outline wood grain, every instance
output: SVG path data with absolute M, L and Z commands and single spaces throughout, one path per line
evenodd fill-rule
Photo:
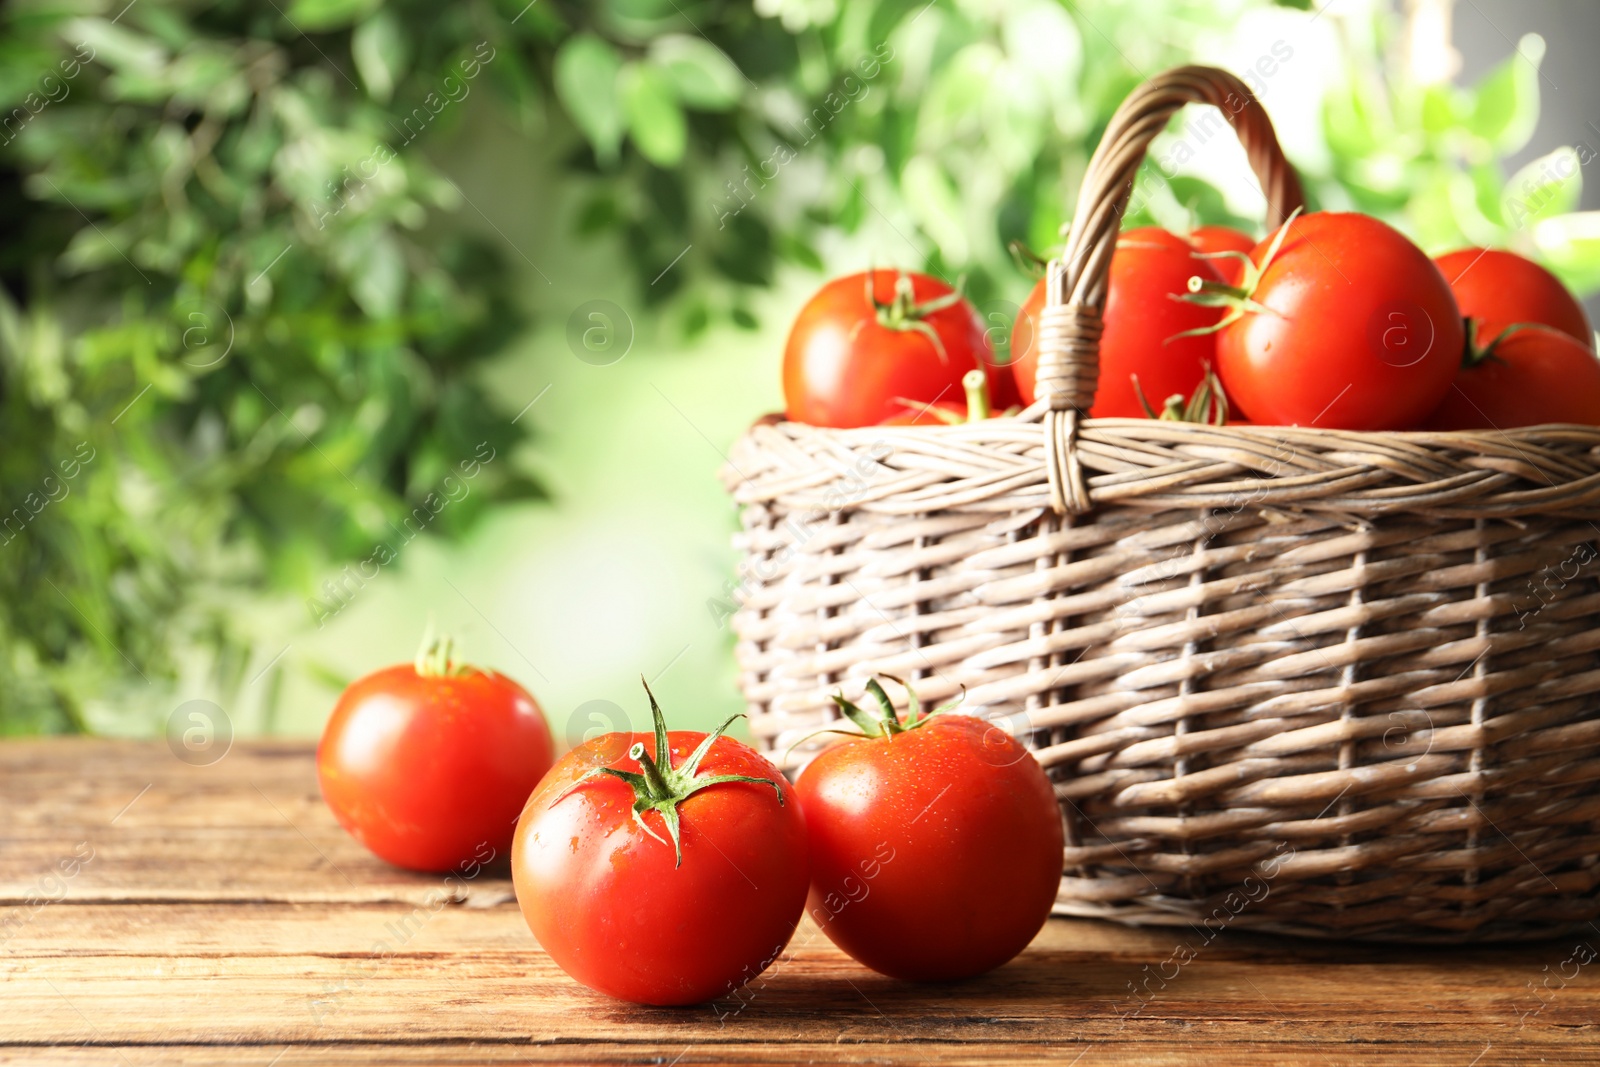
M 607 1000 L 569 981 L 537 947 L 520 918 L 502 869 L 460 885 L 389 869 L 343 836 L 317 797 L 310 749 L 302 744 L 241 745 L 212 768 L 188 768 L 159 745 L 56 739 L 0 746 L 0 1063 L 100 1064 L 523 1063 L 669 1064 L 786 1062 L 992 1064 L 1033 1060 L 1079 1064 L 1316 1063 L 1453 1064 L 1592 1063 L 1600 1058 L 1600 959 L 1577 965 L 1576 943 L 1600 950 L 1600 934 L 1515 947 L 1422 950 L 1189 930 L 1124 928 L 1091 921 L 1052 920 L 1023 957 L 989 976 L 955 985 L 919 988 L 862 970 L 806 924 L 777 965 L 750 987 L 720 1003 L 679 1010 L 644 1009 Z M 51 877 L 82 842 L 94 850 L 73 876 Z

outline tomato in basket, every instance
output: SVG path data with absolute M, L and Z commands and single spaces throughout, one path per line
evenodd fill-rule
M 653 1005 L 693 1005 L 727 994 L 764 971 L 787 945 L 801 916 L 809 883 L 804 819 L 793 790 L 773 765 L 748 746 L 723 734 L 732 717 L 713 733 L 669 731 L 647 684 L 654 734 L 610 733 L 591 739 L 563 756 L 528 800 L 517 826 L 511 868 L 522 915 L 545 951 L 575 980 L 617 999 Z
M 1479 336 L 1491 339 L 1516 323 L 1541 324 L 1568 334 L 1593 351 L 1595 336 L 1582 306 L 1554 275 L 1538 264 L 1509 251 L 1466 248 L 1438 257 L 1435 262 L 1451 287 L 1462 315 L 1479 323 Z
M 1245 259 L 1259 242 L 1257 238 L 1231 227 L 1216 225 L 1203 225 L 1194 228 L 1188 235 L 1188 242 L 1199 252 L 1205 256 L 1224 281 L 1236 285 L 1243 274 Z
M 1401 430 L 1415 427 L 1441 402 L 1460 364 L 1464 336 L 1461 317 L 1449 287 L 1437 267 L 1407 238 L 1377 219 L 1354 213 L 1322 212 L 1295 216 L 1255 249 L 1239 286 L 1219 284 L 1197 275 L 1190 297 L 1198 304 L 1227 311 L 1216 337 L 1217 369 L 1231 401 L 1245 417 L 1257 423 L 1355 430 Z
M 879 973 L 912 981 L 950 980 L 979 974 L 1004 964 L 1025 948 L 1043 925 L 1057 896 L 1065 838 L 1052 784 L 1033 756 L 1004 730 L 984 720 L 942 709 L 925 716 L 909 687 L 907 717 L 902 720 L 876 678 L 866 686 L 878 708 L 871 713 L 839 696 L 834 701 L 862 733 L 823 750 L 803 771 L 796 787 L 805 810 L 813 876 L 808 913 L 841 950 Z
M 988 379 L 984 371 L 972 370 L 963 376 L 964 403 L 942 401 L 932 404 L 922 404 L 902 399 L 903 411 L 879 423 L 886 426 L 925 425 L 947 425 L 980 421 L 992 416 Z
M 1164 398 L 1173 394 L 1189 395 L 1200 383 L 1216 346 L 1212 336 L 1195 332 L 1215 325 L 1222 313 L 1181 300 L 1191 277 L 1199 276 L 1222 285 L 1222 276 L 1182 238 L 1151 226 L 1121 233 L 1112 257 L 1099 356 L 1099 384 L 1090 416 L 1142 418 L 1144 412 L 1132 379 L 1136 374 L 1146 396 Z M 1037 327 L 1045 302 L 1045 284 L 1041 279 L 1020 309 L 1012 339 L 1012 364 L 1022 404 L 1030 404 L 1036 399 Z
M 964 405 L 947 401 L 941 401 L 935 404 L 919 405 L 906 404 L 901 412 L 881 421 L 878 425 L 887 426 L 927 426 L 960 424 L 968 421 L 968 408 Z
M 970 303 L 944 282 L 925 274 L 879 270 L 831 280 L 804 305 L 791 329 L 783 359 L 783 382 L 787 417 L 792 421 L 827 427 L 871 426 L 904 413 L 908 402 L 919 406 L 963 399 L 962 377 L 971 369 L 985 370 L 994 398 L 1004 405 L 1010 385 L 1008 368 L 995 364 L 986 333 Z
M 1501 429 L 1549 423 L 1600 425 L 1600 361 L 1591 350 L 1560 330 L 1541 325 L 1510 326 L 1483 342 L 1488 333 L 1474 323 L 1478 342 L 1469 350 L 1452 388 L 1440 406 L 1428 418 L 1425 428 L 1443 430 Z

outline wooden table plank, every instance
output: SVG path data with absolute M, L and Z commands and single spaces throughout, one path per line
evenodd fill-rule
M 71 880 L 67 892 L 75 903 L 106 901 L 147 902 L 198 900 L 335 902 L 400 901 L 423 903 L 446 883 L 442 877 L 403 871 L 377 861 L 338 827 L 320 798 L 309 748 L 304 742 L 242 744 L 215 765 L 194 768 L 175 759 L 162 744 L 84 739 L 69 742 L 48 740 L 0 743 L 0 808 L 16 815 L 1 832 L 6 852 L 0 866 L 0 904 L 16 903 L 39 891 L 41 879 L 82 846 L 94 855 Z M 494 902 L 512 899 L 507 882 L 453 880 L 450 888 L 469 900 L 487 893 Z M 64 744 L 76 753 L 68 767 L 60 752 Z
M 952 1067 L 988 1067 L 1024 1063 L 1060 1064 L 1075 1067 L 1186 1067 L 1198 1063 L 1289 1065 L 1315 1064 L 1319 1067 L 1410 1067 L 1414 1065 L 1477 1067 L 1536 1064 L 1554 1067 L 1594 1067 L 1593 1055 L 1516 1054 L 1465 1042 L 1444 1042 L 1420 1050 L 1412 1046 L 1359 1043 L 1333 1047 L 1318 1041 L 1287 1042 L 1270 1046 L 1238 1045 L 1225 1052 L 1199 1050 L 1181 1033 L 1160 1042 L 1134 1046 L 1025 1044 L 946 1047 L 930 1043 L 811 1042 L 777 1047 L 694 1044 L 669 1054 L 650 1046 L 619 1043 L 586 1043 L 577 1054 L 570 1046 L 469 1044 L 452 1045 L 323 1046 L 306 1050 L 285 1046 L 269 1049 L 242 1049 L 219 1046 L 164 1046 L 158 1050 L 127 1046 L 39 1050 L 0 1047 L 0 1064 L 16 1063 L 42 1067 L 119 1064 L 125 1067 L 256 1064 L 260 1067 L 300 1067 L 305 1064 L 360 1065 L 373 1063 L 462 1065 L 509 1064 L 692 1067 L 737 1063 L 755 1065 L 804 1063 L 853 1065 L 936 1064 Z
M 1600 929 L 1591 937 L 1513 947 L 1425 949 L 1302 941 L 1225 931 L 1203 946 L 1197 932 L 1053 919 L 1024 956 L 991 975 L 950 986 L 912 986 L 869 973 L 836 951 L 809 922 L 763 979 L 719 1004 L 673 1010 L 632 1007 L 591 993 L 567 979 L 537 947 L 518 913 L 502 866 L 469 881 L 394 871 L 340 833 L 318 797 L 309 748 L 303 744 L 241 745 L 214 767 L 187 767 L 159 745 L 78 739 L 0 744 L 0 1027 L 0 1063 L 360 1063 L 383 1062 L 675 1063 L 792 1062 L 990 1064 L 1028 1060 L 1075 1063 L 1366 1063 L 1471 1065 L 1600 1062 Z M 1180 967 L 1174 950 L 1185 940 L 1200 950 Z M 74 875 L 58 874 L 62 857 L 79 857 Z

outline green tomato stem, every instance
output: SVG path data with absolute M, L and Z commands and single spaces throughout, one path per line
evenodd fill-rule
M 962 384 L 966 394 L 967 404 L 967 422 L 974 422 L 990 418 L 992 413 L 992 408 L 987 376 L 982 369 L 974 369 L 963 376 Z
M 594 768 L 577 780 L 563 797 L 601 775 L 621 780 L 633 790 L 632 817 L 636 824 L 649 836 L 665 844 L 665 840 L 645 822 L 643 815 L 653 809 L 662 818 L 675 853 L 675 869 L 682 866 L 682 851 L 679 806 L 691 795 L 710 786 L 738 782 L 768 785 L 773 788 L 780 806 L 784 804 L 782 785 L 772 778 L 743 775 L 701 775 L 698 767 L 714 743 L 741 714 L 730 716 L 712 733 L 706 736 L 680 767 L 674 767 L 664 716 L 647 683 L 640 677 L 651 706 L 655 732 L 655 753 L 653 758 L 642 743 L 635 742 L 627 755 L 639 764 L 640 773 L 609 767 Z
M 1463 368 L 1471 368 L 1491 359 L 1498 360 L 1498 348 L 1514 334 L 1526 330 L 1544 331 L 1565 336 L 1562 332 L 1542 323 L 1519 322 L 1508 325 L 1487 342 L 1483 342 L 1479 334 L 1481 322 L 1468 317 L 1464 319 L 1466 339 L 1462 363 Z
M 963 688 L 963 697 L 923 715 L 920 702 L 911 686 L 900 678 L 885 674 L 881 676 L 901 686 L 907 692 L 907 714 L 904 722 L 900 719 L 890 699 L 877 678 L 869 679 L 865 687 L 878 706 L 876 711 L 868 711 L 844 697 L 842 690 L 831 698 L 842 714 L 859 728 L 864 736 L 875 739 L 889 737 L 922 727 L 936 715 L 953 710 L 966 695 Z
M 1205 368 L 1205 375 L 1187 400 L 1182 394 L 1172 394 L 1163 401 L 1163 409 L 1158 413 L 1146 398 L 1137 375 L 1130 375 L 1136 397 L 1148 418 L 1163 421 L 1186 422 L 1222 426 L 1228 422 L 1229 406 L 1223 386 L 1208 363 Z
M 1192 275 L 1187 284 L 1188 293 L 1172 297 L 1199 306 L 1225 309 L 1225 314 L 1216 324 L 1180 332 L 1168 340 L 1216 333 L 1240 319 L 1247 313 L 1276 312 L 1255 300 L 1255 293 L 1262 278 L 1277 256 L 1292 224 L 1304 209 L 1296 208 L 1275 233 L 1259 266 L 1246 255 L 1239 286 Z
M 435 636 L 431 620 L 412 663 L 418 676 L 427 678 L 459 676 L 477 670 L 473 666 L 458 662 L 456 658 L 456 641 L 449 635 Z
M 942 363 L 948 363 L 948 354 L 936 331 L 925 321 L 928 316 L 957 304 L 962 300 L 963 279 L 959 279 L 952 292 L 920 304 L 916 302 L 912 278 L 904 272 L 897 273 L 893 298 L 887 303 L 878 302 L 875 289 L 876 271 L 868 270 L 865 276 L 866 298 L 874 310 L 877 323 L 887 329 L 916 332 L 927 338 L 934 348 Z

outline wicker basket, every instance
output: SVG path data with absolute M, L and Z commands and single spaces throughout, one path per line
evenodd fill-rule
M 1371 433 L 1082 418 L 1092 399 L 1108 267 L 1133 174 L 1150 142 L 1185 103 L 1218 105 L 1245 147 L 1277 221 L 1300 203 L 1299 185 L 1260 106 L 1240 80 L 1215 68 L 1183 67 L 1150 80 L 1124 102 L 1090 163 L 1063 259 L 1050 265 L 1050 301 L 1040 328 L 1039 402 L 1016 417 L 955 426 L 834 430 L 789 423 L 760 423 L 738 442 L 723 476 L 743 511 L 737 652 L 754 735 L 774 754 L 833 719 L 830 692 L 856 693 L 878 671 L 912 678 L 926 701 L 967 693 L 967 710 L 1026 740 L 1056 782 L 1068 835 L 1057 912 L 1135 922 L 1232 926 L 1368 939 L 1461 941 L 1553 936 L 1600 918 L 1600 429 L 1564 425 L 1478 433 Z M 797 767 L 813 751 L 804 745 L 784 758 Z

